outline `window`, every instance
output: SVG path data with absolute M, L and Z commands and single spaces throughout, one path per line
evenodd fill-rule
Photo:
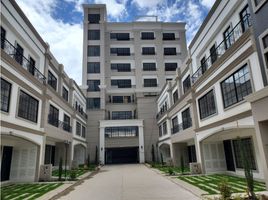
M 115 103 L 130 103 L 131 101 L 131 97 L 129 96 L 113 96 L 112 98 L 112 102 Z
M 177 63 L 165 63 L 165 71 L 176 71 L 177 67 Z
M 89 45 L 88 48 L 88 55 L 89 57 L 100 56 L 100 46 Z
M 136 126 L 126 126 L 122 127 L 106 127 L 105 130 L 105 137 L 111 138 L 118 137 L 137 137 L 138 135 L 138 127 Z
M 183 129 L 186 129 L 192 126 L 192 122 L 190 112 L 190 108 L 188 108 L 182 112 L 182 125 Z
M 110 39 L 123 40 L 130 40 L 129 33 L 110 33 Z
M 247 65 L 244 65 L 243 67 L 227 78 L 222 82 L 221 83 L 222 94 L 223 98 L 224 108 L 226 108 L 238 102 L 242 101 L 244 97 L 251 93 L 252 91 L 250 80 L 250 77 Z
M 50 105 L 49 113 L 48 118 L 48 123 L 54 126 L 58 127 L 59 125 L 59 109 L 56 108 L 52 105 Z
M 158 128 L 159 128 L 159 137 L 161 137 L 163 135 L 162 130 L 162 126 L 160 124 Z
M 190 76 L 189 74 L 183 82 L 183 90 L 185 94 L 191 87 L 191 81 Z
M 144 40 L 151 40 L 155 39 L 154 36 L 154 32 L 142 32 L 141 35 L 141 39 Z
M 1 48 L 4 49 L 5 45 L 6 35 L 6 31 L 1 25 Z
M 111 80 L 111 86 L 117 86 L 119 88 L 130 88 L 132 87 L 131 82 L 131 80 L 129 79 L 121 79 L 117 80 Z
M 118 56 L 130 56 L 130 48 L 112 48 L 111 47 L 110 52 L 111 55 L 116 54 Z
M 87 98 L 87 109 L 100 109 L 100 98 Z
M 48 71 L 48 84 L 55 90 L 57 90 L 57 78 L 53 75 L 51 71 Z
M 88 14 L 88 19 L 89 23 L 94 24 L 99 24 L 100 18 L 100 14 Z
M 86 130 L 85 126 L 82 126 L 82 137 L 85 138 Z
M 255 156 L 254 156 L 252 140 L 251 138 L 244 138 L 237 140 L 233 140 L 233 146 L 235 158 L 236 163 L 236 167 L 239 168 L 244 168 L 243 165 L 242 152 L 241 152 L 243 149 L 243 153 L 244 151 L 246 157 L 250 162 L 251 168 L 254 170 L 256 170 Z M 240 148 L 243 147 L 242 149 Z
M 11 83 L 10 83 L 2 78 L 1 79 L 1 92 L 0 90 L 1 94 L 1 111 L 8 112 L 9 112 L 9 107 L 11 94 L 11 90 L 12 86 Z
M 63 130 L 70 132 L 71 132 L 70 119 L 70 117 L 65 114 L 64 115 L 64 121 L 63 126 Z
M 177 55 L 176 48 L 164 48 L 164 55 Z
M 210 53 L 211 61 L 212 65 L 217 59 L 217 54 L 216 45 L 215 44 L 210 48 Z
M 178 90 L 175 90 L 175 91 L 172 96 L 173 96 L 173 103 L 176 103 L 178 100 Z
M 100 30 L 88 30 L 88 40 L 100 40 Z
M 112 63 L 111 66 L 111 70 L 117 70 L 119 72 L 130 72 L 131 70 L 131 64 L 129 63 L 121 63 L 115 64 L 117 63 Z
M 163 40 L 175 40 L 175 33 L 163 33 Z
M 23 118 L 36 123 L 38 118 L 38 109 L 39 101 L 33 97 L 22 91 L 20 91 L 19 103 L 18 114 L 19 117 Z
M 153 47 L 142 47 L 142 55 L 155 55 L 155 48 Z
M 177 116 L 173 118 L 172 121 L 172 133 L 175 133 L 179 131 L 178 121 L 178 117 Z
M 156 63 L 143 63 L 143 71 L 156 71 Z
M 81 124 L 78 122 L 76 122 L 76 135 L 81 136 Z
M 35 74 L 35 61 L 31 56 L 29 59 L 28 71 L 33 75 Z
M 167 133 L 167 122 L 164 122 L 163 125 L 163 135 L 166 135 Z
M 98 62 L 88 62 L 87 65 L 87 73 L 100 73 L 100 63 Z
M 133 119 L 132 115 L 132 111 L 113 111 L 112 114 L 112 120 L 116 120 L 127 119 Z
M 214 97 L 214 93 L 212 89 L 211 91 L 210 91 L 198 100 L 199 107 L 200 119 L 203 119 L 207 117 L 216 113 L 216 106 Z
M 262 38 L 263 44 L 264 49 L 268 47 L 268 34 L 267 34 Z
M 207 69 L 207 66 L 206 57 L 203 57 L 200 62 L 201 62 L 201 66 L 202 74 L 204 74 Z
M 157 87 L 157 79 L 144 79 L 144 87 Z
M 23 54 L 24 50 L 17 42 L 16 52 L 15 50 L 15 54 L 14 57 L 15 55 L 15 59 L 21 66 L 23 63 Z
M 246 5 L 240 13 L 240 17 L 242 29 L 243 33 L 244 32 L 248 29 L 250 25 L 250 21 L 249 16 L 250 18 L 250 13 L 248 5 Z
M 100 80 L 87 80 L 87 83 L 88 87 L 87 91 L 100 91 L 99 84 L 100 86 Z
M 225 47 L 226 51 L 234 42 L 234 36 L 230 26 L 228 26 L 228 27 L 223 34 Z
M 63 99 L 65 99 L 68 103 L 68 98 L 69 96 L 68 91 L 63 85 L 62 91 L 62 95 Z

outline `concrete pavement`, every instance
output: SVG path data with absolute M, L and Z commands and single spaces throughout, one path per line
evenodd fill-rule
M 130 164 L 128 165 L 113 165 L 105 166 L 101 169 L 99 173 L 92 178 L 86 180 L 80 185 L 76 186 L 74 190 L 67 194 L 67 195 L 60 198 L 62 200 L 74 200 L 78 199 L 81 200 L 85 199 L 89 200 L 195 200 L 200 199 L 188 191 L 182 188 L 161 175 L 155 172 L 143 165 L 139 164 Z

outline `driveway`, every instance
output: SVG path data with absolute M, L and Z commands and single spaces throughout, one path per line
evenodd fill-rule
M 130 164 L 128 165 L 114 165 L 104 166 L 99 173 L 92 178 L 84 180 L 86 181 L 80 185 L 75 187 L 75 189 L 65 196 L 63 196 L 59 199 L 66 200 L 74 200 L 78 199 L 80 200 L 84 199 L 91 200 L 193 200 L 200 199 L 193 194 L 177 185 L 166 178 L 160 175 L 143 165 L 139 164 Z

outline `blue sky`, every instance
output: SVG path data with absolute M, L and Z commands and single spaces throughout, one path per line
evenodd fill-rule
M 82 4 L 87 3 L 103 3 L 107 5 L 108 21 L 119 22 L 127 22 L 134 21 L 138 16 L 145 15 L 157 15 L 159 21 L 172 22 L 186 22 L 186 28 L 187 44 L 189 44 L 204 19 L 215 1 L 216 0 L 17 0 L 17 2 L 31 22 L 40 34 L 44 40 L 50 44 L 50 48 L 57 60 L 65 66 L 65 70 L 69 76 L 76 80 L 77 84 L 81 84 L 82 68 L 82 30 L 83 22 L 82 24 L 83 15 Z

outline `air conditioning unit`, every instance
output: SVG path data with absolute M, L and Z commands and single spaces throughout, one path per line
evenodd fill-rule
M 195 163 L 197 162 L 193 163 L 190 163 L 190 173 L 193 174 L 201 174 L 202 172 L 201 168 L 201 164 L 199 163 Z

